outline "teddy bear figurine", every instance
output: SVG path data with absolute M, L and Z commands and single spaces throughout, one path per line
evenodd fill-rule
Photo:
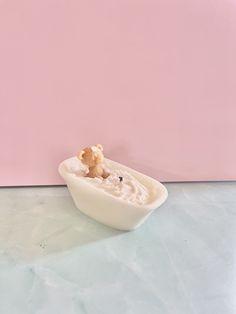
M 80 161 L 85 165 L 88 167 L 86 174 L 86 176 L 92 178 L 99 177 L 104 179 L 108 177 L 110 175 L 109 171 L 105 168 L 104 163 L 104 161 L 103 148 L 101 144 L 97 144 L 96 146 L 87 147 L 82 150 L 77 156 Z

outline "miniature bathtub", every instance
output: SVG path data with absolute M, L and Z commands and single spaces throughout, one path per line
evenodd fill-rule
M 116 162 L 105 158 L 105 166 L 111 170 L 125 170 L 147 187 L 151 194 L 151 200 L 149 203 L 142 205 L 135 205 L 131 203 L 105 192 L 87 182 L 84 178 L 73 173 L 68 170 L 66 164 L 68 162 L 77 160 L 76 156 L 62 162 L 59 166 L 59 172 L 67 185 L 76 206 L 80 211 L 99 222 L 116 229 L 129 231 L 135 229 L 141 225 L 155 209 L 161 206 L 165 201 L 168 195 L 167 189 L 159 182 L 154 179 Z

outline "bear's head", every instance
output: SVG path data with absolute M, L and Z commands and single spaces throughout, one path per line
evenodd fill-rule
M 78 158 L 81 162 L 89 167 L 93 167 L 103 162 L 104 161 L 104 157 L 103 152 L 102 154 L 103 149 L 102 145 L 98 144 L 95 146 L 87 147 L 85 148 L 79 153 Z

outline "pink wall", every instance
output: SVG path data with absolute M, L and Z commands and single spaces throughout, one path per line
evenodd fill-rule
M 236 178 L 236 0 L 213 1 L 205 0 L 96 0 L 83 1 L 73 0 L 2 0 L 0 7 L 0 185 L 53 184 L 63 183 L 57 173 L 57 166 L 60 161 L 76 153 L 78 149 L 88 144 L 102 143 L 108 156 L 163 181 L 200 180 L 232 180 Z

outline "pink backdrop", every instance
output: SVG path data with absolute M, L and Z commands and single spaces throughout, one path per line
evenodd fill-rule
M 1 0 L 0 8 L 0 185 L 62 184 L 57 172 L 58 163 L 88 144 L 103 143 L 107 156 L 137 169 L 162 181 L 211 180 L 231 180 L 236 178 L 236 1 L 232 0 L 155 0 L 91 0 L 87 1 L 69 0 Z

